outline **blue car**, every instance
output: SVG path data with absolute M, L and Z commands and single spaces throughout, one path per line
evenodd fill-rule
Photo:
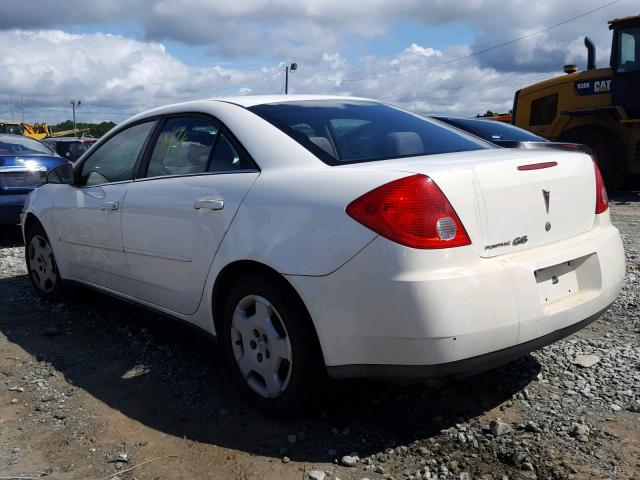
M 46 177 L 49 171 L 69 161 L 57 155 L 45 145 L 34 139 L 20 135 L 0 134 L 0 224 L 16 224 L 20 222 L 20 216 L 26 196 L 31 191 L 40 185 Z

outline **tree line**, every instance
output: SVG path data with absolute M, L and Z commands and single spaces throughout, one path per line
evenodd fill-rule
M 107 121 L 109 122 L 93 123 L 76 123 L 76 129 L 88 129 L 87 131 L 83 132 L 85 136 L 89 136 L 99 138 L 111 129 L 117 125 L 113 121 Z M 50 127 L 54 133 L 66 130 L 72 130 L 74 127 L 72 120 L 66 120 L 66 121 L 50 126 Z

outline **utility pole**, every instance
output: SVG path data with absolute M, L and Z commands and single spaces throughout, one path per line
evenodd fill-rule
M 21 94 L 21 99 L 22 117 L 22 122 L 23 124 L 25 123 L 24 106 L 24 102 L 23 97 Z
M 291 63 L 290 66 L 286 66 L 285 69 L 285 94 L 288 94 L 288 87 L 289 71 L 290 69 L 292 73 L 293 72 L 297 70 L 297 63 Z
M 70 103 L 72 105 L 73 119 L 74 136 L 77 136 L 77 132 L 75 132 L 76 128 L 76 113 L 75 115 L 76 106 L 80 107 L 81 101 L 81 100 L 72 99 L 71 98 Z

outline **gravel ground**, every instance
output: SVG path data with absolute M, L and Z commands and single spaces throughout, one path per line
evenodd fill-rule
M 344 382 L 328 385 L 323 411 L 291 422 L 276 422 L 255 412 L 238 397 L 210 339 L 197 330 L 96 293 L 78 289 L 74 301 L 65 305 L 44 303 L 31 290 L 25 272 L 21 242 L 17 229 L 0 229 L 0 478 L 103 479 L 346 479 L 597 479 L 640 479 L 640 194 L 615 198 L 611 206 L 613 220 L 623 234 L 627 255 L 627 277 L 621 297 L 600 320 L 571 337 L 496 370 L 435 391 L 421 386 L 397 386 L 374 382 Z

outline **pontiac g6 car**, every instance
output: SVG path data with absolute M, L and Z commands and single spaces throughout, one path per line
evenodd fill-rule
M 66 282 L 78 282 L 192 323 L 217 336 L 230 369 L 242 391 L 262 409 L 275 414 L 296 412 L 309 400 L 323 371 L 335 378 L 373 377 L 414 380 L 456 378 L 497 366 L 576 331 L 601 316 L 620 292 L 625 266 L 621 237 L 610 221 L 607 198 L 600 174 L 590 155 L 575 152 L 502 149 L 421 116 L 365 98 L 289 96 L 243 97 L 175 104 L 134 116 L 106 135 L 73 167 L 60 167 L 49 174 L 49 183 L 30 194 L 23 218 L 28 269 L 33 285 L 46 298 L 60 300 Z

